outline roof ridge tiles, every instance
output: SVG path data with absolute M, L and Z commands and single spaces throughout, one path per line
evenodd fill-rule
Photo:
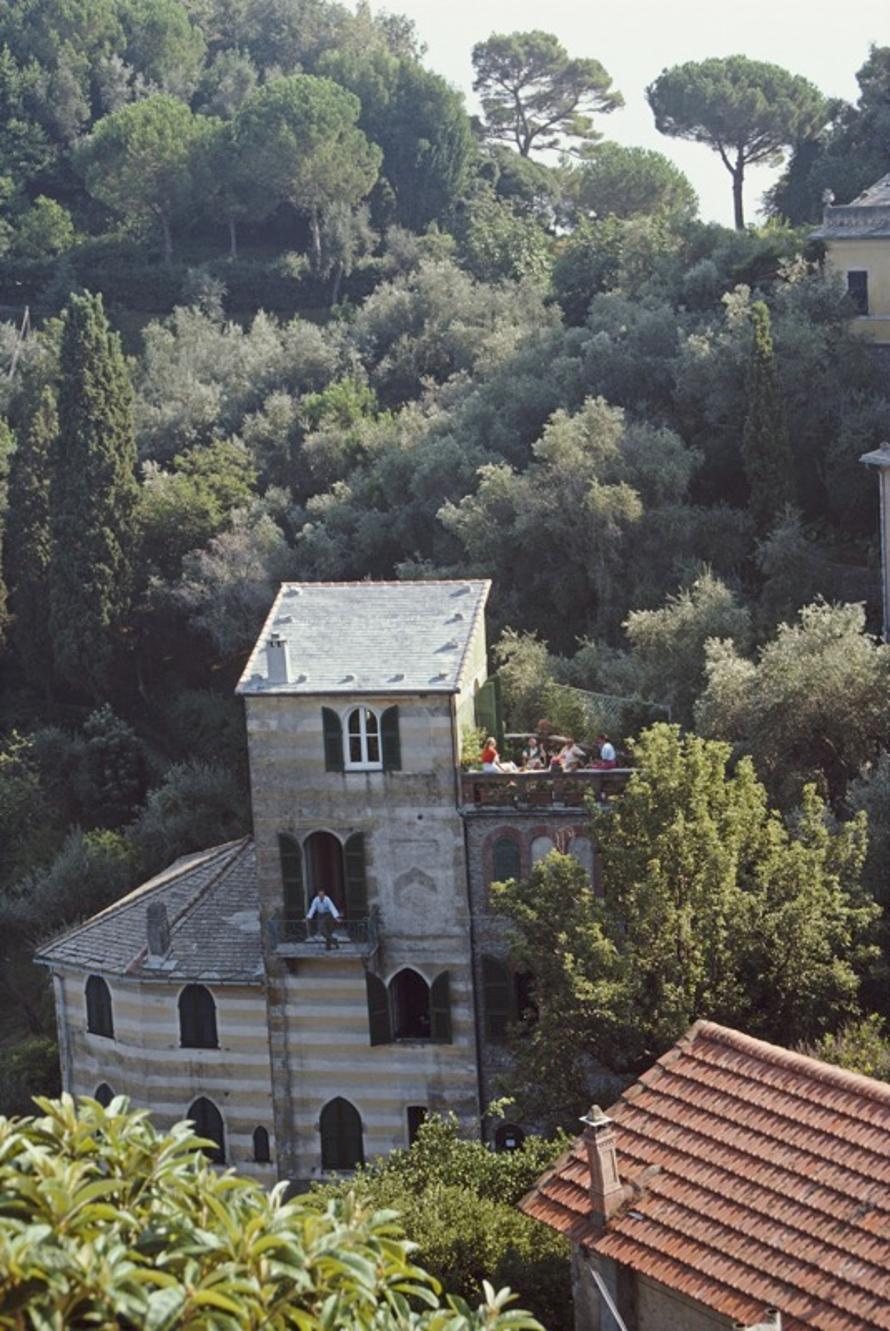
M 741 1032 L 702 1019 L 694 1024 L 689 1033 L 693 1045 L 696 1039 L 704 1038 L 775 1065 L 824 1083 L 834 1085 L 890 1106 L 890 1085 L 830 1064 L 801 1053 L 785 1049 Z

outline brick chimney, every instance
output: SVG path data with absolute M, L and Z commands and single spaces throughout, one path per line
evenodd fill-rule
M 272 633 L 268 640 L 266 649 L 267 655 L 268 682 L 274 684 L 281 684 L 288 683 L 290 672 L 288 643 L 278 634 Z
M 170 933 L 168 916 L 165 903 L 161 901 L 148 903 L 146 911 L 146 923 L 148 952 L 150 956 L 164 957 L 169 950 L 170 944 Z
M 590 1196 L 592 1219 L 600 1229 L 605 1229 L 609 1220 L 626 1198 L 626 1190 L 621 1182 L 618 1169 L 613 1123 L 598 1105 L 593 1105 L 586 1116 L 580 1120 L 584 1125 L 583 1139 L 586 1145 L 590 1175 Z

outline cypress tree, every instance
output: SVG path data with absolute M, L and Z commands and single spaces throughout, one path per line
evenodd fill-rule
M 52 659 L 49 628 L 50 509 L 50 473 L 52 452 L 58 428 L 55 396 L 51 387 L 44 387 L 12 459 L 9 487 L 9 511 L 5 547 L 5 560 L 12 617 L 11 640 L 27 679 L 50 688 Z
M 8 480 L 11 454 L 14 448 L 14 438 L 8 424 L 0 418 L 0 553 L 4 554 L 8 544 Z M 9 619 L 7 581 L 4 575 L 4 560 L 0 560 L 0 649 L 4 645 Z
M 99 697 L 108 686 L 116 633 L 129 610 L 132 577 L 131 557 L 137 488 L 135 476 L 136 455 L 132 411 L 132 394 L 119 339 L 109 328 L 100 295 L 72 295 L 65 312 L 61 346 L 58 408 L 60 424 L 54 451 L 50 495 L 51 534 L 50 621 L 57 673 L 73 688 Z
M 795 497 L 794 466 L 783 400 L 776 372 L 769 312 L 765 302 L 757 301 L 752 304 L 753 341 L 747 379 L 747 404 L 742 443 L 742 458 L 750 492 L 750 509 L 759 533 L 766 532 Z

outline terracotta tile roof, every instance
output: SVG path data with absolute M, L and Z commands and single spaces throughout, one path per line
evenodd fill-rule
M 700 1022 L 626 1092 L 612 1109 L 622 1182 L 635 1183 L 654 1165 L 640 1192 L 598 1234 L 590 1219 L 587 1152 L 581 1137 L 520 1203 L 522 1210 L 570 1237 L 731 1319 L 750 1325 L 770 1306 L 782 1311 L 784 1331 L 870 1331 L 890 1329 L 890 1087 L 710 1023 Z

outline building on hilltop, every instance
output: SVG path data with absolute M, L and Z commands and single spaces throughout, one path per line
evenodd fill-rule
M 852 324 L 852 329 L 880 345 L 890 345 L 890 174 L 887 174 L 847 205 L 825 204 L 822 225 L 811 233 L 811 238 L 825 242 L 827 267 L 845 278 L 847 290 L 857 312 Z
M 502 923 L 488 905 L 489 882 L 519 876 L 555 845 L 577 856 L 595 879 L 595 854 L 586 825 L 584 796 L 621 779 L 621 772 L 504 776 L 460 771 L 461 734 L 478 721 L 491 728 L 493 685 L 487 676 L 484 610 L 490 584 L 473 581 L 283 585 L 237 687 L 245 702 L 254 837 L 186 857 L 100 914 L 43 947 L 37 957 L 54 975 L 64 1088 L 78 1094 L 126 1093 L 165 1124 L 188 1115 L 217 1145 L 216 1157 L 260 1177 L 306 1181 L 407 1144 L 428 1110 L 453 1110 L 468 1131 L 478 1131 L 504 1061 L 508 1022 L 530 1004 L 533 977 L 512 971 Z M 319 887 L 325 887 L 341 914 L 329 951 L 305 914 Z M 501 1125 L 496 1145 L 521 1141 L 521 1124 Z
M 702 1020 L 631 1087 L 605 1115 L 596 1105 L 584 1119 L 584 1132 L 520 1204 L 522 1210 L 571 1239 L 577 1331 L 700 1331 L 732 1328 L 755 1331 L 888 1331 L 890 1322 L 890 1086 Z

